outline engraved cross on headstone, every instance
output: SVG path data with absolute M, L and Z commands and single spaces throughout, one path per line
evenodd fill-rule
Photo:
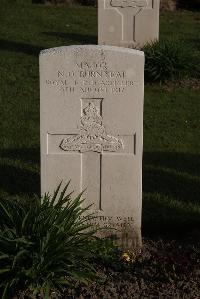
M 123 155 L 125 152 L 123 141 L 117 137 L 112 136 L 107 134 L 103 121 L 102 114 L 102 98 L 91 98 L 87 99 L 81 99 L 81 117 L 80 121 L 79 134 L 67 134 L 67 137 L 61 140 L 60 149 L 67 152 L 79 152 L 81 155 L 81 189 L 87 188 L 86 189 L 87 204 L 93 204 L 93 210 L 103 210 L 103 204 L 101 200 L 101 194 L 102 188 L 101 184 L 102 174 L 102 156 L 106 154 L 111 154 L 116 152 Z M 135 135 L 133 135 L 134 139 L 135 142 Z
M 136 15 L 137 15 L 144 9 L 153 8 L 151 3 L 149 2 L 154 0 L 108 0 L 109 6 L 106 7 L 109 9 L 114 9 L 121 15 L 122 19 L 122 44 L 127 44 L 131 45 L 136 46 L 135 25 Z

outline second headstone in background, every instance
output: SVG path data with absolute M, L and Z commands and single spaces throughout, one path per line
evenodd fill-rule
M 98 41 L 99 45 L 110 45 L 126 47 L 131 48 L 141 48 L 145 44 L 159 39 L 159 10 L 160 0 L 98 0 Z

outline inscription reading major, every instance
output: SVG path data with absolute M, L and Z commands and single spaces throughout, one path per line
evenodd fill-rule
M 78 151 L 83 152 L 92 151 L 100 153 L 104 151 L 115 152 L 122 148 L 123 148 L 123 141 L 113 136 L 107 135 L 105 127 L 103 124 L 103 119 L 97 107 L 90 101 L 88 105 L 83 111 L 83 115 L 80 121 L 80 131 L 79 135 L 74 135 L 63 139 L 60 145 L 60 148 L 65 151 Z

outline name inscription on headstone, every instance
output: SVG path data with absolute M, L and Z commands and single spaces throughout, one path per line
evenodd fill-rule
M 127 88 L 135 86 L 137 82 L 129 79 L 130 74 L 129 74 L 124 70 L 110 70 L 107 64 L 107 62 L 103 61 L 98 63 L 94 62 L 83 61 L 76 64 L 74 69 L 72 71 L 68 71 L 63 69 L 58 69 L 55 73 L 55 79 L 46 79 L 45 84 L 57 88 L 57 90 L 61 92 L 72 93 L 78 92 L 83 93 L 93 92 L 96 94 L 119 93 L 123 93 Z

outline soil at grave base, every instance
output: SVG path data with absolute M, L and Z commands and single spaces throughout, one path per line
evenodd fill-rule
M 200 242 L 193 243 L 190 239 L 185 242 L 171 241 L 169 242 L 160 240 L 155 242 L 148 240 L 144 240 L 143 245 L 143 249 L 140 255 L 131 263 L 121 261 L 118 265 L 115 263 L 107 265 L 100 264 L 98 267 L 98 273 L 102 279 L 100 282 L 93 282 L 87 287 L 76 282 L 73 288 L 66 289 L 62 295 L 52 292 L 51 299 L 123 299 L 146 298 L 168 298 L 172 299 L 177 298 L 197 299 L 200 298 Z M 17 297 L 21 299 L 34 298 L 27 292 Z M 197 239 L 200 240 L 199 236 Z

